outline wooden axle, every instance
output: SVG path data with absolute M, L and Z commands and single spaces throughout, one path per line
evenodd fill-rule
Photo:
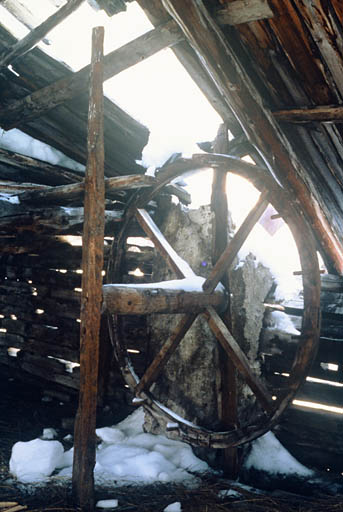
M 114 284 L 103 285 L 103 309 L 112 314 L 139 315 L 156 313 L 160 314 L 197 313 L 203 312 L 210 305 L 219 310 L 225 310 L 227 303 L 227 298 L 224 292 L 217 290 L 212 293 L 207 293 L 200 291 L 186 291 L 179 289 L 159 288 L 157 283 L 155 288 L 139 286 L 126 286 Z

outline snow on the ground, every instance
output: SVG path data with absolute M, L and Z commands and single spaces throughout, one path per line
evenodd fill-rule
M 237 491 L 233 489 L 223 489 L 218 492 L 218 496 L 223 499 L 227 497 L 237 498 L 241 498 L 242 496 L 242 494 Z
M 272 432 L 268 432 L 251 443 L 251 451 L 244 463 L 244 467 L 247 469 L 253 468 L 264 471 L 271 474 L 294 475 L 302 477 L 309 477 L 314 475 L 314 472 L 297 461 L 283 446 L 274 435 Z
M 183 442 L 171 440 L 163 436 L 144 433 L 143 429 L 144 413 L 142 407 L 114 427 L 99 428 L 95 431 L 101 442 L 97 448 L 96 457 L 96 465 L 94 471 L 96 483 L 116 482 L 116 484 L 166 482 L 194 482 L 195 478 L 192 473 L 200 473 L 210 471 L 207 463 L 197 458 L 194 454 L 191 447 Z M 72 473 L 73 448 L 64 452 L 62 444 L 57 441 L 49 441 L 37 439 L 27 442 L 19 442 L 14 445 L 10 462 L 10 471 L 20 482 L 37 482 L 47 479 L 57 468 L 59 477 L 64 476 L 70 477 Z
M 42 439 L 47 440 L 52 440 L 57 438 L 58 436 L 57 431 L 53 428 L 44 428 L 43 430 L 43 434 L 41 437 Z
M 0 148 L 6 149 L 14 152 L 47 162 L 53 165 L 63 166 L 71 169 L 81 171 L 85 169 L 85 166 L 71 159 L 61 152 L 45 143 L 33 138 L 25 133 L 17 129 L 13 129 L 6 131 L 0 128 Z
M 35 439 L 27 442 L 17 442 L 13 447 L 9 467 L 12 474 L 20 481 L 26 483 L 34 482 L 43 480 L 53 472 L 64 454 L 63 445 L 58 441 L 51 441 L 39 439 Z
M 118 506 L 118 500 L 116 499 L 108 499 L 106 500 L 99 500 L 96 504 L 96 508 L 109 509 L 117 508 Z
M 175 502 L 170 504 L 164 509 L 164 512 L 181 512 L 181 503 L 179 502 Z

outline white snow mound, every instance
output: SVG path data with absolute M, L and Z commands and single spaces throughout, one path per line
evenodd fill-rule
M 59 441 L 48 441 L 40 439 L 36 439 L 26 442 L 18 442 L 13 446 L 10 461 L 10 472 L 20 481 L 26 483 L 31 483 L 43 480 L 50 476 L 55 469 L 64 453 L 63 446 Z
M 268 432 L 253 442 L 251 452 L 243 465 L 248 469 L 253 468 L 267 472 L 271 474 L 296 475 L 304 477 L 313 476 L 313 471 L 306 467 L 295 459 L 283 446 L 274 435 L 272 432 Z

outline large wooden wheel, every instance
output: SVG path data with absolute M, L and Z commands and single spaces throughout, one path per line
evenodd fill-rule
M 209 155 L 195 155 L 189 160 L 182 159 L 162 169 L 157 178 L 157 185 L 151 190 L 142 192 L 135 196 L 128 208 L 123 228 L 116 242 L 113 254 L 111 276 L 115 275 L 119 267 L 130 223 L 135 218 L 180 281 L 179 289 L 164 289 L 159 285 L 145 286 L 112 284 L 104 285 L 104 308 L 110 315 L 110 332 L 124 379 L 135 395 L 153 415 L 164 416 L 170 428 L 179 435 L 180 439 L 195 445 L 219 448 L 235 446 L 252 440 L 269 430 L 277 421 L 294 396 L 298 388 L 305 378 L 316 352 L 319 335 L 320 311 L 319 307 L 320 281 L 315 241 L 310 228 L 295 198 L 282 188 L 265 169 L 244 162 L 231 156 Z M 225 304 L 225 292 L 217 287 L 223 275 L 233 262 L 237 254 L 250 232 L 270 202 L 289 225 L 298 248 L 301 262 L 304 293 L 304 309 L 301 334 L 298 339 L 298 346 L 289 378 L 282 389 L 272 389 L 251 369 L 248 359 L 220 317 L 216 310 Z M 194 280 L 195 275 L 189 265 L 180 258 L 169 244 L 144 207 L 166 183 L 187 171 L 207 166 L 215 167 L 223 172 L 234 172 L 250 180 L 262 192 L 259 199 L 213 268 L 208 278 L 203 282 L 200 290 L 184 291 L 181 279 Z M 167 362 L 199 314 L 205 317 L 216 338 L 256 397 L 258 413 L 245 424 L 226 432 L 214 432 L 195 425 L 176 415 L 159 402 L 150 391 L 151 386 L 156 382 Z M 179 323 L 141 378 L 136 375 L 128 353 L 121 339 L 116 320 L 119 314 L 140 314 L 149 312 L 172 313 L 182 314 Z

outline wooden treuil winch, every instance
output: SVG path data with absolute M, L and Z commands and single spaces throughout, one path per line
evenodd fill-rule
M 176 280 L 172 282 L 138 285 L 108 284 L 103 286 L 103 306 L 109 317 L 110 334 L 124 379 L 136 397 L 152 415 L 164 416 L 168 428 L 182 440 L 194 445 L 216 448 L 225 448 L 239 445 L 252 440 L 266 432 L 277 422 L 306 376 L 317 349 L 320 325 L 320 280 L 315 241 L 309 226 L 293 197 L 280 187 L 267 170 L 232 157 L 213 154 L 200 154 L 188 159 L 180 159 L 161 168 L 156 178 L 158 184 L 151 189 L 137 192 L 128 207 L 123 227 L 113 247 L 109 274 L 111 281 L 119 281 L 120 267 L 130 223 L 135 219 L 175 274 Z M 275 389 L 254 373 L 246 356 L 221 318 L 219 313 L 225 308 L 228 292 L 220 282 L 224 274 L 232 264 L 248 235 L 267 207 L 270 202 L 289 225 L 297 245 L 301 261 L 304 295 L 304 309 L 301 334 L 298 338 L 296 354 L 289 377 L 283 388 Z M 144 207 L 160 189 L 172 180 L 190 170 L 205 166 L 212 167 L 224 173 L 233 172 L 250 180 L 261 192 L 260 198 L 248 215 L 212 269 L 207 279 L 201 280 L 184 260 L 174 251 Z M 150 390 L 161 374 L 167 362 L 199 314 L 204 316 L 211 330 L 241 376 L 254 394 L 257 405 L 255 414 L 249 421 L 227 431 L 215 432 L 193 424 L 175 414 L 156 399 Z M 141 378 L 137 376 L 117 326 L 118 315 L 139 315 L 152 313 L 181 314 L 178 324 Z

